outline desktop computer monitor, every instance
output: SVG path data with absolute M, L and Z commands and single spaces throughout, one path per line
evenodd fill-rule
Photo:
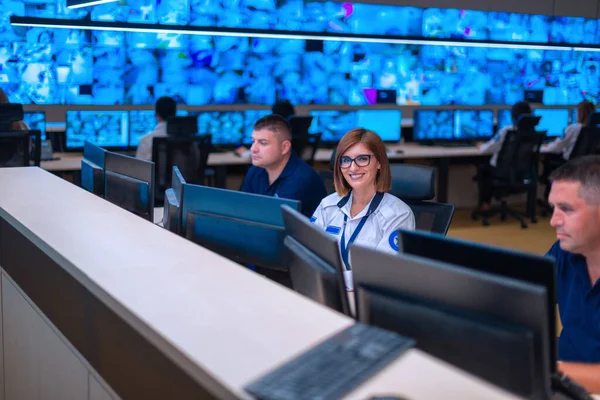
M 104 197 L 104 174 L 106 150 L 90 142 L 86 141 L 84 144 L 83 158 L 81 162 L 81 185 L 84 189 L 101 197 Z
M 547 399 L 550 395 L 550 378 L 547 336 L 547 296 L 545 287 L 437 261 L 405 254 L 394 255 L 355 245 L 351 249 L 358 321 L 397 332 L 416 340 L 418 348 L 520 396 L 531 399 Z
M 337 144 L 340 140 L 347 132 L 356 127 L 356 111 L 328 110 L 311 110 L 309 113 L 313 118 L 309 131 L 310 134 L 316 134 L 321 133 L 321 143 L 328 145 Z
M 299 201 L 246 193 L 232 190 L 220 189 L 198 185 L 185 184 L 183 192 L 181 232 L 188 239 L 239 263 L 248 264 L 279 270 L 287 270 L 283 243 L 285 232 L 282 215 L 280 209 L 281 205 L 288 205 L 298 211 L 300 207 Z
M 413 141 L 419 142 L 444 141 L 453 141 L 453 135 L 454 111 L 450 110 L 415 110 L 413 120 L 414 120 L 413 131 Z
M 494 134 L 494 114 L 493 110 L 480 109 L 478 110 L 455 110 L 454 115 L 454 139 L 461 141 L 474 141 L 489 140 Z
M 272 114 L 271 110 L 245 110 L 244 113 L 244 131 L 243 135 L 242 144 L 249 146 L 252 144 L 252 136 L 254 124 L 261 118 L 268 115 Z
M 556 318 L 557 291 L 555 262 L 551 258 L 534 255 L 451 238 L 420 231 L 400 231 L 398 245 L 401 252 L 452 264 L 483 272 L 515 279 L 543 286 L 547 293 L 547 306 L 546 311 L 548 323 L 547 331 L 548 335 L 550 368 L 551 373 L 556 372 L 557 353 L 556 340 L 557 323 Z
M 401 138 L 401 128 L 402 114 L 400 110 L 358 110 L 355 112 L 356 118 L 355 127 L 361 127 L 373 131 L 378 134 L 383 141 L 389 143 L 398 143 Z
M 24 112 L 23 118 L 23 122 L 26 123 L 30 130 L 39 130 L 41 133 L 41 140 L 46 140 L 46 113 L 43 111 L 31 111 L 27 112 Z
M 79 150 L 83 149 L 85 141 L 91 142 L 109 150 L 123 150 L 127 149 L 129 142 L 128 138 L 129 132 L 129 114 L 127 111 L 89 110 L 83 111 L 79 110 L 68 110 L 66 113 L 66 150 Z
M 498 130 L 499 130 L 505 127 L 511 127 L 515 124 L 513 124 L 511 110 L 509 109 L 500 109 L 498 111 L 497 126 Z
M 123 155 L 111 152 L 106 152 L 105 159 L 105 182 L 104 193 L 105 199 L 123 208 L 152 222 L 154 217 L 154 163 Z
M 156 114 L 155 110 L 129 110 L 129 148 L 137 148 L 141 137 L 153 131 L 157 125 Z M 186 110 L 177 110 L 176 116 L 188 116 L 188 111 Z
M 344 270 L 337 241 L 333 236 L 314 226 L 309 219 L 300 213 L 287 206 L 281 206 L 286 234 L 284 244 L 288 251 L 288 265 L 293 289 L 302 294 L 320 303 L 347 315 L 350 313 L 343 275 Z
M 189 116 L 197 116 L 198 134 L 203 135 L 208 134 L 212 135 L 212 144 L 219 147 L 235 147 L 241 144 L 244 132 L 244 113 L 240 111 L 204 111 L 200 112 L 189 112 Z
M 173 168 L 171 182 L 171 187 L 165 191 L 163 218 L 163 227 L 171 232 L 179 234 L 180 232 L 181 218 L 181 208 L 184 184 L 186 183 L 178 167 L 174 166 Z
M 561 137 L 564 135 L 564 131 L 569 124 L 569 109 L 534 109 L 532 115 L 542 117 L 536 128 L 539 131 L 547 131 L 546 137 Z

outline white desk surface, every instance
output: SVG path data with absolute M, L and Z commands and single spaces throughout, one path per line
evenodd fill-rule
M 0 168 L 0 214 L 53 258 L 90 291 L 199 382 L 221 398 L 249 397 L 242 389 L 246 384 L 334 333 L 351 325 L 351 320 L 187 240 L 173 234 L 38 168 Z M 417 350 L 411 350 L 351 394 L 349 398 L 361 399 L 381 393 L 398 393 L 413 399 L 451 398 L 462 399 L 510 399 L 515 397 Z
M 388 146 L 388 150 L 395 151 L 400 150 L 404 153 L 392 153 L 388 154 L 388 158 L 393 160 L 408 159 L 470 157 L 484 155 L 475 147 L 456 147 L 424 146 L 413 144 L 406 144 L 402 145 L 392 145 Z M 59 160 L 41 162 L 41 168 L 53 172 L 81 170 L 80 162 L 82 158 L 82 153 L 55 153 L 54 156 L 60 158 Z M 223 153 L 210 153 L 208 160 L 208 166 L 239 165 L 249 165 L 251 162 L 250 158 L 244 158 L 236 156 L 233 152 L 225 152 Z M 319 149 L 315 156 L 315 160 L 319 162 L 329 162 L 332 153 L 332 149 Z

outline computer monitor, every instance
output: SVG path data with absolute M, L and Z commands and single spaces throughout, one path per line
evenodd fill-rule
M 400 231 L 398 245 L 401 252 L 469 268 L 475 270 L 515 279 L 543 286 L 547 293 L 547 306 L 546 311 L 548 323 L 548 334 L 550 371 L 555 373 L 557 360 L 556 333 L 557 326 L 556 315 L 557 291 L 556 276 L 557 272 L 555 262 L 550 258 L 515 251 L 456 239 L 421 231 Z
M 378 134 L 383 141 L 389 143 L 396 143 L 400 141 L 401 137 L 401 128 L 402 114 L 400 110 L 357 110 L 355 114 L 356 118 L 355 127 L 361 127 L 373 131 Z
M 413 120 L 414 120 L 413 131 L 413 141 L 419 142 L 438 141 L 453 141 L 453 134 L 454 112 L 451 110 L 415 110 Z
M 163 227 L 171 232 L 179 234 L 180 232 L 181 218 L 181 208 L 184 184 L 186 183 L 178 167 L 174 165 L 172 173 L 171 187 L 165 191 L 163 218 Z
M 145 135 L 152 132 L 155 128 L 157 124 L 156 115 L 156 110 L 129 110 L 129 148 L 136 148 L 139 144 L 140 138 Z M 176 116 L 188 116 L 188 111 L 186 110 L 177 110 Z
M 189 112 L 189 116 L 197 116 L 198 132 L 201 135 L 208 134 L 212 135 L 212 144 L 219 147 L 234 147 L 241 144 L 244 132 L 244 113 L 240 111 L 204 111 L 200 112 Z
M 105 182 L 104 193 L 105 199 L 123 208 L 152 222 L 154 217 L 154 163 L 121 154 L 110 152 L 106 152 L 105 157 Z
M 498 109 L 497 128 L 501 129 L 505 127 L 511 127 L 515 124 L 513 124 L 511 110 L 509 109 L 500 109 L 499 111 Z
M 337 241 L 333 236 L 314 226 L 306 216 L 285 205 L 281 207 L 286 233 L 284 244 L 288 251 L 288 267 L 293 289 L 302 294 L 320 303 L 347 315 L 350 313 L 343 275 L 344 268 L 341 260 L 339 248 Z
M 87 140 L 84 144 L 83 158 L 81 162 L 81 185 L 84 189 L 101 197 L 104 197 L 104 174 L 106 150 L 88 141 Z
M 533 115 L 542 117 L 536 129 L 537 131 L 547 131 L 546 137 L 563 137 L 565 128 L 569 125 L 569 109 L 533 109 Z
M 254 124 L 261 118 L 268 115 L 272 114 L 272 110 L 246 110 L 243 117 L 244 121 L 244 131 L 243 135 L 242 144 L 248 146 L 252 144 L 252 136 Z
M 394 331 L 416 340 L 417 347 L 431 354 L 518 395 L 530 399 L 548 399 L 550 394 L 550 379 L 547 328 L 547 293 L 545 287 L 437 261 L 405 254 L 392 255 L 356 245 L 351 250 L 358 321 Z
M 128 138 L 129 132 L 129 111 L 91 110 L 68 110 L 66 113 L 66 150 L 79 150 L 83 149 L 85 141 L 89 141 L 109 150 L 123 150 L 127 149 L 129 142 Z
M 46 113 L 43 111 L 26 111 L 23 116 L 23 120 L 31 130 L 39 130 L 41 133 L 41 140 L 46 140 Z
M 490 109 L 480 109 L 476 110 L 455 110 L 454 115 L 454 139 L 461 141 L 468 141 L 489 140 L 494 134 L 494 112 Z
M 321 143 L 330 145 L 338 143 L 347 132 L 356 127 L 356 118 L 355 111 L 329 110 L 311 110 L 309 113 L 313 118 L 309 131 L 310 134 L 314 134 L 321 133 Z
M 244 264 L 250 264 L 278 270 L 287 270 L 283 243 L 285 232 L 280 206 L 286 204 L 296 210 L 301 209 L 299 201 L 259 195 L 198 185 L 185 184 L 183 192 L 181 232 L 185 237 L 234 261 Z

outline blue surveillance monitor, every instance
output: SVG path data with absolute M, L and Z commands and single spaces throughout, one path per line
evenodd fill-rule
M 272 110 L 245 110 L 244 113 L 244 133 L 242 141 L 242 144 L 247 145 L 251 145 L 252 141 L 251 136 L 252 138 L 253 128 L 254 124 L 261 118 L 268 115 L 272 114 Z
M 542 117 L 536 128 L 539 131 L 547 131 L 547 137 L 559 137 L 563 136 L 564 130 L 569 124 L 569 109 L 534 109 L 534 115 Z
M 456 110 L 454 114 L 454 140 L 488 140 L 494 135 L 494 114 L 493 110 L 485 110 Z
M 24 112 L 23 122 L 25 122 L 31 130 L 37 130 L 41 131 L 41 140 L 46 140 L 46 116 L 45 112 L 41 111 L 33 111 L 29 112 Z
M 421 141 L 437 141 L 435 140 L 450 141 L 453 139 L 453 134 L 454 112 L 451 110 L 415 110 L 414 115 L 413 140 L 418 142 Z
M 85 140 L 107 149 L 115 149 L 124 150 L 128 147 L 129 121 L 129 115 L 127 111 L 114 111 L 98 110 L 94 111 L 68 110 L 66 113 L 66 147 L 68 150 L 83 149 Z
M 286 205 L 299 212 L 300 207 L 299 201 L 247 193 L 198 185 L 185 184 L 183 192 L 181 230 L 182 234 L 188 239 L 237 262 L 275 269 L 283 270 L 287 269 L 283 243 L 285 232 L 281 206 Z
M 189 112 L 189 116 L 197 116 L 198 124 L 198 134 L 202 135 L 207 134 L 212 134 L 212 144 L 220 146 L 236 146 L 240 144 L 242 140 L 244 132 L 244 113 L 240 111 L 203 111 L 201 112 Z
M 356 111 L 328 110 L 313 110 L 308 113 L 313 119 L 309 131 L 310 134 L 322 133 L 321 141 L 328 143 L 337 143 L 347 132 L 356 127 Z
M 501 129 L 508 126 L 513 126 L 511 111 L 510 109 L 499 109 L 498 112 L 497 125 L 498 129 Z
M 157 123 L 155 110 L 131 110 L 129 113 L 129 146 L 134 148 L 138 146 L 141 137 L 153 131 Z M 188 116 L 188 110 L 177 110 L 176 116 Z
M 356 118 L 355 127 L 362 127 L 375 132 L 379 135 L 384 142 L 395 143 L 399 142 L 401 137 L 401 125 L 402 115 L 400 110 L 356 110 Z

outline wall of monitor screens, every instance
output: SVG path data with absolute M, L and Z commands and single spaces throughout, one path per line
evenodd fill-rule
M 276 99 L 287 98 L 294 104 L 322 104 L 364 106 L 380 103 L 404 105 L 509 105 L 523 99 L 524 90 L 540 90 L 546 105 L 571 105 L 587 99 L 597 102 L 600 98 L 600 56 L 598 52 L 365 43 L 201 36 L 170 33 L 148 33 L 14 27 L 9 24 L 9 15 L 147 23 L 206 25 L 335 32 L 410 35 L 440 38 L 539 42 L 600 43 L 597 20 L 450 9 L 428 9 L 367 4 L 292 0 L 234 3 L 223 1 L 200 2 L 181 0 L 129 0 L 69 11 L 64 0 L 2 0 L 0 10 L 0 85 L 14 102 L 29 104 L 115 105 L 125 104 L 149 105 L 162 95 L 172 95 L 181 105 L 200 106 L 210 104 L 273 104 Z
M 312 134 L 321 133 L 324 146 L 333 146 L 350 130 L 359 127 L 374 130 L 386 143 L 396 143 L 404 139 L 420 142 L 455 141 L 481 141 L 490 139 L 498 129 L 513 125 L 509 109 L 455 109 L 451 110 L 435 109 L 420 109 L 413 111 L 412 136 L 404 137 L 402 127 L 410 125 L 408 119 L 403 122 L 401 109 L 356 109 L 350 110 L 328 109 L 309 110 L 309 115 L 314 118 L 308 132 Z M 156 125 L 156 121 L 153 110 L 69 110 L 66 114 L 66 149 L 71 150 L 81 150 L 86 140 L 111 149 L 133 149 L 137 147 L 141 136 L 152 131 Z M 250 145 L 254 123 L 263 116 L 270 114 L 270 110 L 232 111 L 215 110 L 207 111 L 178 110 L 178 115 L 189 115 L 198 117 L 198 134 L 211 134 L 215 145 L 233 148 L 241 144 Z M 571 108 L 536 108 L 533 113 L 542 117 L 537 129 L 547 131 L 547 136 L 554 137 L 562 136 L 565 128 L 570 124 L 576 123 L 576 111 Z M 26 121 L 40 120 L 32 128 L 43 130 L 45 119 L 44 112 L 26 113 Z

